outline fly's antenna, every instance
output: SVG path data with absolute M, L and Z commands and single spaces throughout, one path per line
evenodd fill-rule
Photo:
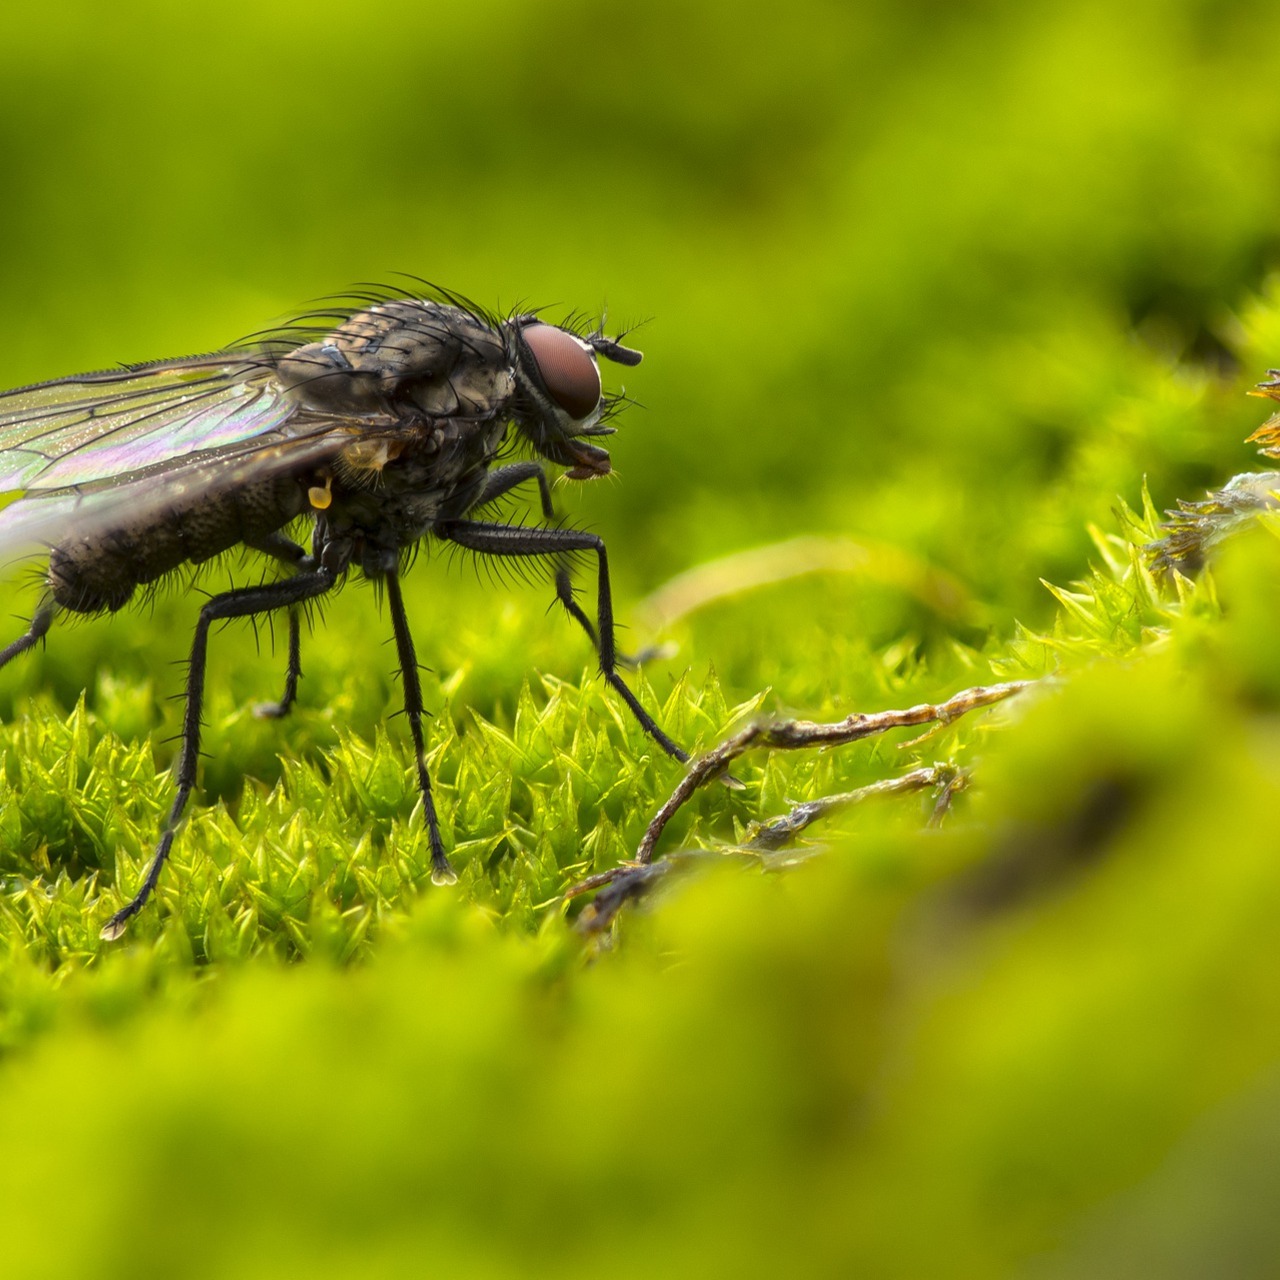
M 640 364 L 643 358 L 642 352 L 625 346 L 617 339 L 607 337 L 600 332 L 588 336 L 584 339 L 598 354 L 614 363 L 632 367 Z

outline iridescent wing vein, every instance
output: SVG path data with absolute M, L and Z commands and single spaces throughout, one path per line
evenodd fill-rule
M 297 411 L 263 360 L 207 357 L 84 376 L 22 388 L 0 395 L 0 491 L 60 489 L 133 473 L 188 454 L 213 450 L 257 437 L 282 425 Z
M 219 491 L 323 458 L 350 440 L 352 429 L 373 435 L 385 424 L 367 419 L 358 425 L 300 409 L 296 399 L 276 378 L 271 358 L 256 354 L 224 353 L 90 374 L 24 387 L 0 395 L 0 494 L 20 494 L 0 512 L 0 562 L 44 547 L 72 528 L 82 537 L 107 528 L 126 514 L 132 520 L 181 496 Z

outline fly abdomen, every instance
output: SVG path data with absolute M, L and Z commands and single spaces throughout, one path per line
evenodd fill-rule
M 150 583 L 187 563 L 200 564 L 242 543 L 256 541 L 290 523 L 306 509 L 306 482 L 295 477 L 283 476 L 219 493 L 197 495 L 185 503 L 170 502 L 131 521 L 125 510 L 114 527 L 83 537 L 72 536 L 51 548 L 48 575 L 53 600 L 60 606 L 79 613 L 115 612 L 128 603 L 137 587 Z

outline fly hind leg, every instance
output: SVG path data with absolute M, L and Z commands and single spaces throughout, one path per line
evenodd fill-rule
M 154 890 L 169 853 L 190 794 L 195 785 L 199 755 L 208 634 L 213 622 L 268 613 L 281 608 L 292 608 L 331 589 L 337 579 L 334 571 L 323 566 L 274 583 L 233 589 L 209 600 L 201 610 L 194 635 L 187 674 L 185 706 L 177 771 L 177 793 L 140 889 L 122 909 L 114 914 L 100 932 L 105 940 L 114 941 L 122 935 L 129 921 L 145 905 Z

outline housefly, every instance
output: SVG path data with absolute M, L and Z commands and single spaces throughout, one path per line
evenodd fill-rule
M 287 620 L 288 652 L 283 698 L 264 711 L 284 716 L 295 701 L 300 673 L 300 612 L 355 571 L 383 586 L 395 641 L 436 883 L 455 880 L 441 839 L 425 757 L 419 671 L 399 580 L 420 541 L 432 538 L 486 556 L 548 559 L 559 601 L 593 641 L 602 674 L 647 733 L 673 758 L 687 760 L 619 676 L 607 558 L 598 536 L 555 524 L 546 462 L 578 481 L 608 474 L 611 457 L 598 443 L 623 399 L 603 394 L 597 358 L 632 367 L 642 354 L 580 324 L 553 325 L 532 311 L 501 318 L 448 291 L 379 289 L 356 294 L 224 352 L 62 378 L 0 394 L 0 493 L 19 494 L 0 514 L 0 554 L 35 548 L 48 553 L 43 593 L 26 632 L 0 651 L 0 668 L 42 640 L 57 613 L 98 614 L 122 609 L 141 589 L 186 565 L 198 565 L 234 548 L 247 548 L 280 565 L 279 578 L 214 594 L 201 608 L 191 648 L 173 803 L 139 889 L 102 929 L 104 939 L 117 939 L 157 885 L 197 777 L 208 636 L 214 622 L 282 612 Z M 516 486 L 536 483 L 546 525 L 523 527 L 476 516 Z M 595 556 L 597 590 L 594 622 L 574 599 L 568 563 L 577 552 Z M 522 441 L 534 457 L 499 464 L 508 444 Z M 289 535 L 309 526 L 309 547 Z

